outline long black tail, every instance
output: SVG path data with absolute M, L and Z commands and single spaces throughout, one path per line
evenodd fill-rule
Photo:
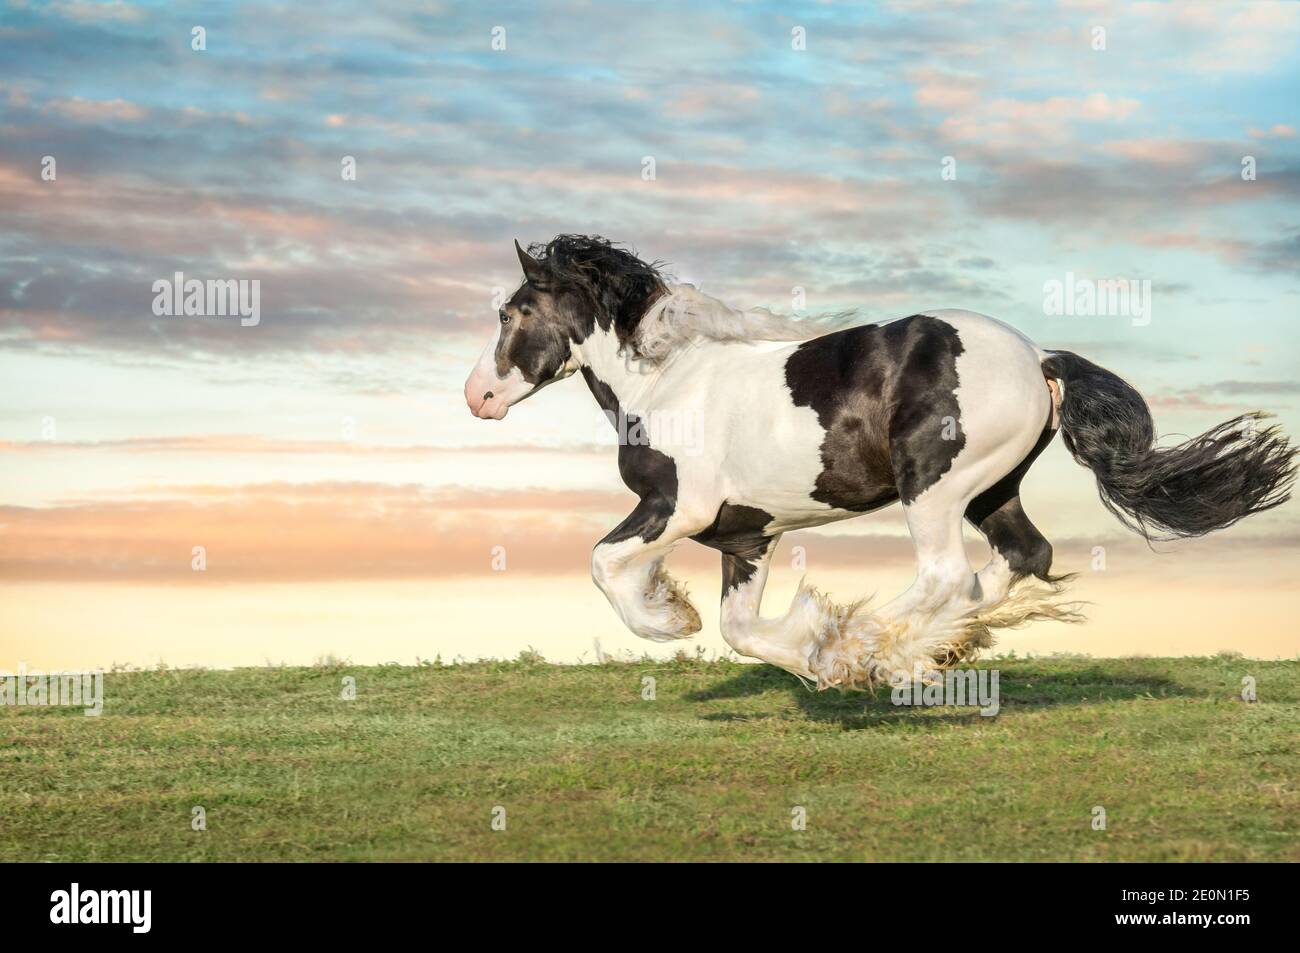
M 1296 475 L 1295 450 L 1276 426 L 1260 427 L 1257 423 L 1268 415 L 1256 412 L 1236 417 L 1174 447 L 1156 448 L 1153 419 L 1141 395 L 1118 376 L 1068 351 L 1053 351 L 1043 362 L 1044 376 L 1064 383 L 1060 416 L 1063 441 L 1076 460 L 1096 473 L 1102 503 L 1126 525 L 1151 541 L 1200 536 L 1286 502 Z

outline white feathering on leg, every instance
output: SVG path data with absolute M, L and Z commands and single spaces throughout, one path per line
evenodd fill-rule
M 646 630 L 642 636 L 653 641 L 667 641 L 688 638 L 701 630 L 701 621 L 697 611 L 690 601 L 684 586 L 666 572 L 662 559 L 655 563 L 649 576 L 644 597 L 644 609 L 648 617 L 663 620 L 654 630 Z
M 933 611 L 915 611 L 894 620 L 870 613 L 863 602 L 840 606 L 813 589 L 802 590 L 799 595 L 818 606 L 814 626 L 816 644 L 808 663 L 820 689 L 835 687 L 873 688 L 899 673 L 912 673 L 918 666 L 924 670 L 940 669 L 977 658 L 980 651 L 994 645 L 992 629 L 1017 628 L 1037 619 L 1076 623 L 1085 621 L 1079 610 L 1081 603 L 1061 600 L 1064 587 L 1059 584 L 1041 584 L 1030 578 L 1014 583 L 1005 599 L 992 606 L 947 616 L 945 606 Z

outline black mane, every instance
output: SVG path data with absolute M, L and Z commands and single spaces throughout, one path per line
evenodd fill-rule
M 597 321 L 604 330 L 613 327 L 622 346 L 631 346 L 634 332 L 642 315 L 658 296 L 667 290 L 660 270 L 662 262 L 645 262 L 628 249 L 599 236 L 561 234 L 544 244 L 536 243 L 529 246 L 528 253 L 539 262 L 543 275 L 539 283 L 544 288 L 551 285 L 573 287 L 590 298 L 595 307 Z

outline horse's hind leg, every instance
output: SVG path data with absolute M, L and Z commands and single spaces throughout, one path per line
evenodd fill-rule
M 809 655 L 813 647 L 812 628 L 808 621 L 800 617 L 796 606 L 784 616 L 767 620 L 760 615 L 761 600 L 774 551 L 780 536 L 760 536 L 744 546 L 730 546 L 722 555 L 723 590 L 720 623 L 723 638 L 739 654 L 765 661 L 805 678 L 814 678 L 808 666 Z
M 1050 575 L 1053 552 L 1051 544 L 1031 522 L 1022 508 L 1019 496 L 1015 495 L 1003 501 L 985 515 L 975 516 L 968 507 L 967 515 L 985 537 L 992 551 L 989 562 L 976 574 L 981 586 L 981 606 L 992 606 L 1005 598 L 1013 584 L 1023 578 L 1033 576 L 1050 583 L 1058 582 L 1059 578 Z
M 981 587 L 966 554 L 962 533 L 962 522 L 967 500 L 940 493 L 904 505 L 904 513 L 913 542 L 917 563 L 917 575 L 912 587 L 882 608 L 882 613 L 899 616 L 915 612 L 932 613 L 940 607 L 953 606 L 969 607 L 981 601 Z
M 849 639 L 867 647 L 867 658 L 848 663 L 843 650 L 829 654 L 820 674 L 832 673 L 842 683 L 852 683 L 915 669 L 941 667 L 972 656 L 992 643 L 993 628 L 1014 627 L 1033 619 L 1081 620 L 1073 605 L 1058 603 L 1059 587 L 1013 587 L 1017 581 L 1031 575 L 1051 582 L 1052 547 L 1026 516 L 1019 501 L 1020 480 L 1053 435 L 1051 428 L 1043 430 L 1035 444 L 1007 474 L 989 485 L 977 469 L 958 473 L 904 507 L 918 562 L 916 581 L 909 590 L 873 614 L 854 619 L 848 629 Z M 963 516 L 976 524 L 991 544 L 992 558 L 977 574 L 971 570 L 962 536 Z
M 969 657 L 992 643 L 990 630 L 1039 618 L 1073 619 L 1072 611 L 1054 605 L 1048 593 L 1011 588 L 1016 577 L 1038 572 L 1045 574 L 1050 564 L 1050 547 L 1024 515 L 1017 498 L 1020 479 L 1052 434 L 1040 425 L 1015 435 L 991 429 L 968 440 L 968 453 L 935 483 L 903 506 L 915 550 L 918 571 L 911 588 L 873 612 L 859 611 L 829 627 L 810 663 L 821 685 L 861 685 L 912 672 L 918 666 L 927 671 Z M 995 547 L 992 560 L 978 573 L 972 571 L 961 534 L 964 517 L 977 521 Z
M 982 595 L 981 606 L 991 606 L 1005 598 L 1012 584 L 1024 577 L 1034 576 L 1052 584 L 1060 580 L 1050 575 L 1053 552 L 1051 544 L 1028 518 L 1022 507 L 1019 495 L 1020 484 L 1025 474 L 1055 433 L 1049 423 L 1031 452 L 1021 464 L 994 485 L 971 500 L 965 511 L 966 518 L 984 535 L 992 551 L 990 560 L 977 574 Z

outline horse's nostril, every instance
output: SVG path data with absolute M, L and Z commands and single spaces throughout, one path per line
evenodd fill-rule
M 487 391 L 484 395 L 484 400 L 491 399 L 495 394 L 491 391 Z

